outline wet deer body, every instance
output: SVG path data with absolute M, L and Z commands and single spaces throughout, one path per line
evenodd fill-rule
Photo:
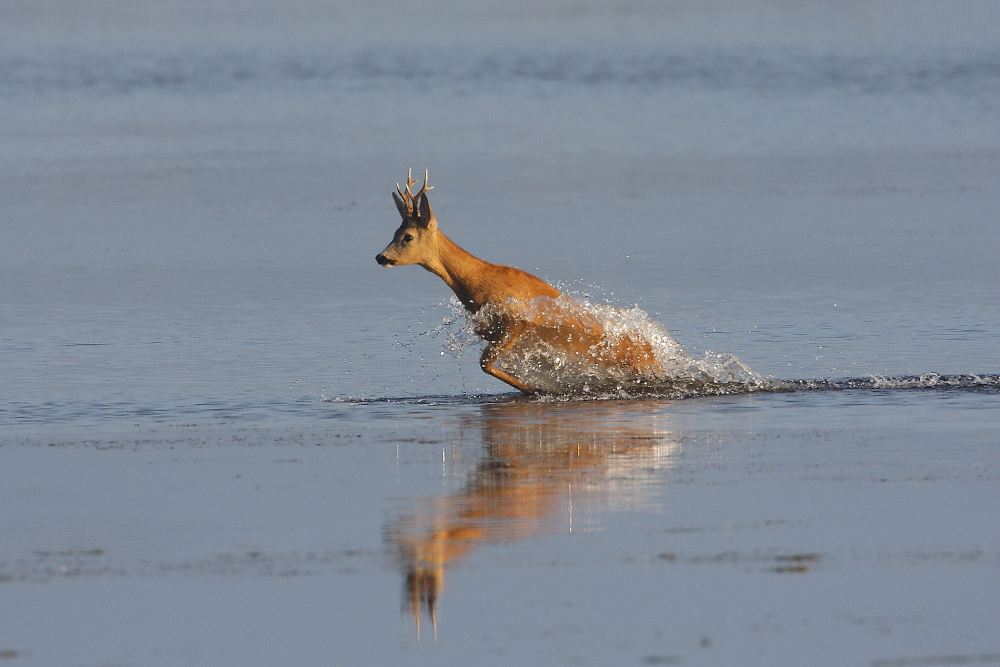
M 412 194 L 411 187 L 416 184 L 408 172 L 406 189 L 398 187 L 392 195 L 402 220 L 391 242 L 375 259 L 383 267 L 416 264 L 441 277 L 469 312 L 475 314 L 490 306 L 474 332 L 489 343 L 481 356 L 481 367 L 487 373 L 526 393 L 535 393 L 537 388 L 498 367 L 497 362 L 504 353 L 528 338 L 552 347 L 564 354 L 593 364 L 614 367 L 625 375 L 653 378 L 662 372 L 649 342 L 627 337 L 610 339 L 598 318 L 577 312 L 558 301 L 561 292 L 540 279 L 516 268 L 490 263 L 475 257 L 450 240 L 440 231 L 427 197 L 427 174 L 420 190 Z

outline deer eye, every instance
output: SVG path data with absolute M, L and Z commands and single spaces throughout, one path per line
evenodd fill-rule
M 405 234 L 402 240 L 405 242 L 409 242 L 412 241 L 414 237 L 409 234 Z

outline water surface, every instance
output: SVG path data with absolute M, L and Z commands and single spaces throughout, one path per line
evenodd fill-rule
M 0 657 L 14 664 L 814 664 L 905 665 L 998 663 L 998 389 L 1000 325 L 996 185 L 1000 167 L 1000 17 L 992 3 L 690 3 L 616 5 L 585 3 L 374 5 L 353 9 L 325 3 L 84 3 L 70 7 L 0 2 L 0 497 Z M 577 297 L 640 310 L 664 325 L 689 355 L 732 354 L 783 389 L 725 396 L 585 401 L 523 398 L 483 373 L 439 278 L 414 267 L 383 270 L 373 260 L 399 222 L 388 194 L 409 168 L 430 168 L 434 209 L 445 234 L 476 255 L 535 273 Z

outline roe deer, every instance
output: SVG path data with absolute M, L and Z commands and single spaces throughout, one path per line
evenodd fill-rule
M 519 343 L 540 344 L 580 367 L 608 371 L 614 380 L 641 383 L 660 379 L 665 373 L 649 341 L 638 335 L 609 333 L 602 318 L 582 311 L 559 299 L 561 292 L 537 277 L 515 268 L 489 263 L 471 255 L 441 233 L 428 200 L 428 176 L 426 170 L 423 186 L 415 195 L 410 188 L 417 183 L 408 172 L 406 189 L 397 186 L 392 195 L 402 221 L 391 242 L 375 259 L 383 267 L 416 264 L 437 275 L 450 287 L 467 311 L 474 314 L 489 306 L 474 333 L 489 342 L 480 359 L 482 370 L 527 394 L 552 390 L 551 385 L 517 377 L 497 365 L 499 358 Z M 607 312 L 622 312 L 608 308 Z

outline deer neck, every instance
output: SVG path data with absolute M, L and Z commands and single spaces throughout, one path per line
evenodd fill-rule
M 425 269 L 439 276 L 453 291 L 468 311 L 475 313 L 488 302 L 487 289 L 491 264 L 475 257 L 450 240 L 439 231 L 436 236 L 438 253 L 432 259 L 423 265 Z

